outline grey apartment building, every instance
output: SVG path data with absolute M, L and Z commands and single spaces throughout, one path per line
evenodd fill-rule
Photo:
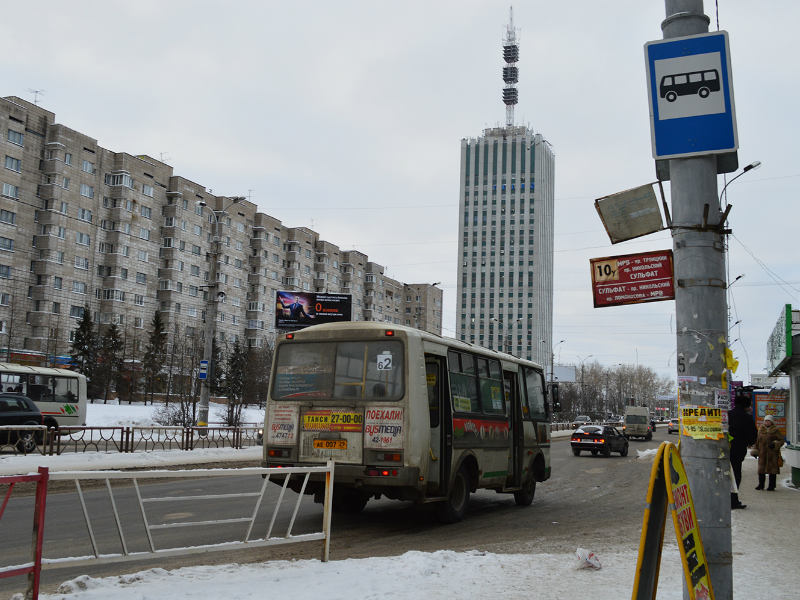
M 221 243 L 216 272 L 218 290 L 226 293 L 217 308 L 217 341 L 258 347 L 274 339 L 275 294 L 278 289 L 352 294 L 354 319 L 409 325 L 440 334 L 442 322 L 442 290 L 430 284 L 406 284 L 384 276 L 384 268 L 359 251 L 342 249 L 305 227 L 287 227 L 246 199 L 212 195 L 205 186 L 174 174 L 171 166 L 149 156 L 114 152 L 99 146 L 97 140 L 55 122 L 55 114 L 18 97 L 0 99 L 0 126 L 5 167 L 0 174 L 0 360 L 5 360 L 9 351 L 52 357 L 67 354 L 76 324 L 86 305 L 99 325 L 117 324 L 131 345 L 143 347 L 154 313 L 159 310 L 169 336 L 168 347 L 178 339 L 203 337 L 212 237 L 216 222 Z

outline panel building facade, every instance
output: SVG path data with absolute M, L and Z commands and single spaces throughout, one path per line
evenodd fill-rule
M 49 359 L 68 353 L 75 326 L 87 305 L 100 326 L 115 322 L 133 347 L 143 347 L 154 313 L 159 310 L 169 336 L 168 346 L 179 339 L 203 337 L 212 240 L 216 232 L 220 240 L 216 277 L 224 297 L 218 305 L 216 329 L 218 342 L 260 346 L 274 338 L 275 294 L 279 289 L 353 294 L 353 319 L 405 324 L 441 334 L 442 290 L 429 284 L 406 284 L 384 276 L 384 268 L 359 251 L 341 249 L 306 227 L 287 227 L 246 199 L 211 194 L 205 186 L 174 174 L 171 166 L 149 156 L 114 152 L 99 146 L 96 139 L 55 122 L 55 114 L 17 97 L 0 98 L 0 127 L 5 168 L 0 173 L 0 361 L 17 352 Z
M 552 333 L 554 185 L 554 157 L 550 146 L 542 136 L 524 126 L 488 128 L 481 137 L 461 140 L 461 156 L 458 291 L 457 338 L 489 348 L 501 350 L 545 364 L 550 354 Z

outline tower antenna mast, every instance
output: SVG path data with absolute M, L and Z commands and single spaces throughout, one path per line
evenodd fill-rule
M 502 69 L 502 74 L 505 85 L 503 92 L 503 101 L 506 106 L 506 126 L 511 127 L 514 123 L 514 112 L 515 106 L 518 102 L 518 92 L 516 85 L 518 81 L 519 73 L 517 65 L 519 58 L 519 47 L 517 41 L 516 30 L 513 23 L 513 5 L 509 12 L 509 22 L 506 28 L 506 34 L 503 43 L 503 56 L 505 63 Z

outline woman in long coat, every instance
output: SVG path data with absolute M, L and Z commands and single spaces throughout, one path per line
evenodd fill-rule
M 783 445 L 784 441 L 784 436 L 776 426 L 772 415 L 766 415 L 763 423 L 759 429 L 756 445 L 758 450 L 758 471 L 759 483 L 755 490 L 763 490 L 767 474 L 769 477 L 769 482 L 768 491 L 774 491 L 776 486 L 776 475 L 779 473 L 778 458 L 780 454 L 780 449 Z

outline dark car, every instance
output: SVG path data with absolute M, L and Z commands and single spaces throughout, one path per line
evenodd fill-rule
M 600 453 L 608 457 L 613 452 L 619 452 L 621 456 L 627 456 L 629 443 L 625 436 L 614 427 L 606 425 L 584 425 L 576 430 L 571 437 L 571 443 L 572 451 L 575 456 L 579 456 L 582 451 L 589 451 L 593 455 Z
M 39 409 L 31 399 L 18 393 L 1 393 L 0 398 L 0 425 L 18 426 L 23 425 L 43 425 L 42 415 Z M 37 439 L 42 433 L 36 429 L 31 430 L 0 430 L 0 445 L 5 444 L 15 445 L 19 451 L 26 453 L 33 451 L 36 447 Z
M 578 415 L 571 423 L 573 430 L 585 425 L 591 424 L 592 421 L 590 417 L 586 415 Z
M 667 427 L 668 429 L 668 433 L 678 433 L 679 431 L 679 420 L 676 418 L 674 418 L 669 420 Z

